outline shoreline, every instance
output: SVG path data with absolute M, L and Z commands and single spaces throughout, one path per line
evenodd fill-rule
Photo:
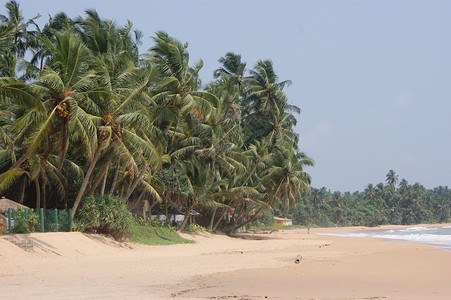
M 243 269 L 239 271 L 222 273 L 203 277 L 197 280 L 197 286 L 190 282 L 191 290 L 182 291 L 178 296 L 187 299 L 225 299 L 238 297 L 240 299 L 403 299 L 449 299 L 451 292 L 449 285 L 451 252 L 424 244 L 412 242 L 395 241 L 370 237 L 348 237 L 320 235 L 308 240 L 323 241 L 318 245 L 312 245 L 298 248 L 303 257 L 299 266 L 286 262 L 283 266 L 272 268 Z M 347 233 L 359 230 L 371 231 L 375 228 L 359 227 L 341 228 L 320 228 L 317 233 Z M 402 229 L 421 226 L 384 226 L 376 230 Z M 424 227 L 450 226 L 448 224 L 428 224 Z M 220 282 L 226 282 L 228 290 L 221 287 Z M 295 253 L 287 251 L 293 260 Z M 180 287 L 189 283 L 184 281 Z
M 433 236 L 434 238 L 430 239 L 430 236 L 425 235 L 424 229 L 433 228 L 451 228 L 451 223 L 442 223 L 438 224 L 428 224 L 406 225 L 388 225 L 380 226 L 376 229 L 370 228 L 362 228 L 354 231 L 343 233 L 344 232 L 336 233 L 331 232 L 323 233 L 317 233 L 324 236 L 333 235 L 347 237 L 368 237 L 377 238 L 389 241 L 416 243 L 424 244 L 432 246 L 435 248 L 446 251 L 451 251 L 451 238 L 445 240 L 439 237 L 445 237 L 446 235 L 439 234 L 438 236 Z M 412 228 L 416 228 L 420 231 L 411 231 L 406 235 L 400 234 L 400 231 L 404 231 Z M 428 234 L 432 234 L 429 231 Z M 419 232 L 421 232 L 419 236 Z M 396 232 L 389 232 L 394 231 Z
M 44 298 L 53 299 L 124 299 L 273 299 L 367 299 L 372 298 L 395 299 L 448 299 L 451 294 L 449 282 L 451 275 L 451 252 L 438 249 L 425 244 L 400 242 L 368 237 L 346 237 L 319 235 L 314 233 L 345 233 L 358 230 L 371 230 L 375 228 L 359 227 L 338 228 L 313 228 L 308 235 L 306 229 L 286 230 L 261 235 L 263 239 L 238 239 L 222 235 L 182 233 L 183 237 L 196 240 L 195 244 L 163 246 L 151 246 L 129 243 L 118 243 L 101 236 L 91 236 L 78 233 L 39 233 L 30 235 L 40 243 L 34 252 L 26 252 L 0 237 L 0 254 L 2 291 L 12 299 Z M 399 229 L 398 226 L 382 226 L 382 230 Z M 295 260 L 298 255 L 302 255 L 302 260 L 296 265 Z M 451 224 L 426 225 L 430 227 L 447 226 Z M 402 226 L 402 228 L 417 227 L 421 225 Z

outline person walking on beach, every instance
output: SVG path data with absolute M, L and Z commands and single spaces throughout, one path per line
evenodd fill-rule
M 307 226 L 307 232 L 309 235 L 310 232 L 310 228 L 308 224 Z

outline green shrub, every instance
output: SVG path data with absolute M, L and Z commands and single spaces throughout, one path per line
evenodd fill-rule
M 101 195 L 96 195 L 85 198 L 82 202 L 78 211 L 77 212 L 77 222 L 85 225 L 85 231 L 90 232 L 108 234 L 112 235 L 118 241 L 130 236 L 130 229 L 133 221 L 133 217 L 127 208 L 125 202 L 122 198 L 110 195 L 99 196 Z
M 207 230 L 206 228 L 197 224 L 192 223 L 192 224 L 188 225 L 190 226 L 185 227 L 185 231 L 192 232 L 206 232 Z
M 86 224 L 85 224 L 78 220 L 74 220 L 73 224 L 72 225 L 72 231 L 77 232 L 84 232 L 86 229 Z
M 69 230 L 69 217 L 70 219 L 69 211 L 67 210 L 59 210 L 58 213 L 58 231 L 64 231 L 68 232 Z
M 39 222 L 39 217 L 37 213 L 30 209 L 27 209 L 27 213 L 26 214 L 26 209 L 22 207 L 18 207 L 16 210 L 12 210 L 12 211 L 11 215 L 14 220 L 14 225 L 11 229 L 12 233 L 27 233 L 34 232 L 36 228 L 36 226 Z
M 159 220 L 149 220 L 148 222 L 149 226 L 154 227 L 168 227 L 170 226 L 166 226 L 165 223 Z

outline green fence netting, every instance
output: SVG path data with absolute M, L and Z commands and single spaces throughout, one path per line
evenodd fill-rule
M 21 208 L 13 209 L 9 208 L 7 212 L 4 213 L 7 220 L 7 233 L 18 233 L 41 232 L 68 232 L 72 231 L 72 226 L 71 209 L 66 210 L 60 209 L 42 209 L 37 210 L 33 209 Z

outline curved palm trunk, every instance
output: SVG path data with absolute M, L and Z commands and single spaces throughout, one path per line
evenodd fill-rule
M 120 162 L 120 158 L 118 158 L 116 162 L 115 168 L 115 172 L 113 178 L 113 179 L 109 192 L 109 194 L 113 195 L 114 191 L 116 187 L 119 172 Z
M 135 189 L 138 184 L 142 179 L 146 172 L 148 168 L 148 164 L 146 164 L 144 168 L 141 172 L 139 176 L 134 180 L 132 185 L 129 188 L 124 198 L 127 201 Z
M 72 208 L 72 218 L 74 218 L 77 209 L 85 192 L 92 173 L 97 162 L 100 156 L 102 149 L 101 145 L 99 145 L 95 153 L 87 172 L 83 181 L 80 189 L 75 200 L 74 204 Z
M 147 190 L 143 190 L 139 197 L 138 197 L 137 201 L 136 201 L 131 209 L 131 210 L 135 210 L 139 205 L 141 202 L 142 204 L 143 197 L 146 191 Z
M 240 220 L 244 214 L 244 209 L 245 205 L 242 204 L 238 204 L 236 208 L 235 207 L 235 212 L 232 219 L 232 228 L 237 224 L 238 220 Z M 239 213 L 237 215 L 236 212 L 238 209 Z
M 213 227 L 212 231 L 215 232 L 217 228 L 226 214 L 228 209 L 226 208 L 225 208 L 216 222 Z
M 46 208 L 46 188 L 47 184 L 44 183 L 41 189 L 42 191 L 42 199 L 41 197 L 42 201 L 41 199 L 43 209 L 45 210 Z
M 256 169 L 259 162 L 261 158 L 259 158 L 261 157 L 257 158 L 256 162 L 248 177 L 246 179 L 244 183 L 243 184 L 244 187 L 251 178 Z
M 159 201 L 154 201 L 150 206 L 148 211 L 150 216 L 152 215 L 152 211 L 151 213 L 152 210 L 156 205 L 160 203 Z M 156 220 L 159 220 L 159 216 L 158 219 Z
M 36 192 L 36 210 L 39 210 L 40 208 L 41 201 L 40 188 L 40 184 L 38 178 L 37 178 L 33 181 L 35 182 Z
M 68 150 L 67 143 L 68 130 L 67 129 L 67 121 L 64 121 L 62 127 L 63 125 L 62 133 L 63 131 L 63 134 L 61 146 L 61 151 L 59 160 L 58 165 L 58 169 L 61 170 L 65 159 L 66 154 Z
M 105 182 L 106 175 L 108 172 L 109 166 L 111 159 L 109 159 L 104 166 L 102 170 L 100 175 L 98 176 L 91 189 L 89 193 L 89 195 L 93 195 L 95 192 L 95 191 L 102 180 Z M 102 183 L 103 191 L 104 189 L 104 183 Z M 100 194 L 103 195 L 103 193 Z
M 108 166 L 105 173 L 103 177 L 102 186 L 101 185 L 100 195 L 103 196 L 105 191 L 106 185 L 108 174 L 108 172 L 109 166 Z
M 42 71 L 43 70 L 44 62 L 44 57 L 46 56 L 42 55 L 40 61 L 40 70 Z
M 27 177 L 25 176 L 22 181 L 21 190 L 19 201 L 19 203 L 23 204 L 24 200 L 25 191 L 27 183 Z
M 182 223 L 178 229 L 176 230 L 179 232 L 183 231 L 183 230 L 187 223 L 188 222 L 191 210 L 193 209 L 195 205 L 193 205 L 189 207 L 185 213 L 183 222 Z
M 172 120 L 170 121 L 169 122 L 169 123 L 166 128 L 165 127 L 164 134 L 166 134 L 167 135 L 171 126 L 172 126 L 173 122 Z
M 214 209 L 210 220 L 209 229 L 210 232 L 213 231 L 213 227 L 216 214 L 217 208 L 215 207 Z
M 235 224 L 232 229 L 231 232 L 231 234 L 239 228 L 248 224 L 255 220 L 262 209 L 262 207 L 260 207 L 256 213 L 251 218 L 246 221 L 242 222 L 242 223 L 237 225 Z

